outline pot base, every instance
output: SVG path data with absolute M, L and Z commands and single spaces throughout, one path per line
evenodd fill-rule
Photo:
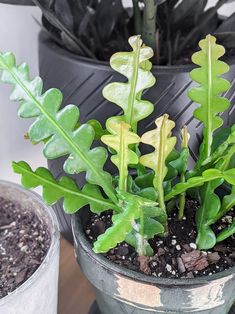
M 97 304 L 96 301 L 94 301 L 88 313 L 89 314 L 101 314 Z M 233 314 L 232 312 L 231 314 Z
M 229 312 L 229 314 L 235 314 L 235 302 Z
M 90 308 L 89 312 L 87 313 L 90 314 L 101 314 L 100 310 L 99 309 L 96 301 L 95 300 Z M 230 310 L 228 314 L 235 314 L 235 303 Z

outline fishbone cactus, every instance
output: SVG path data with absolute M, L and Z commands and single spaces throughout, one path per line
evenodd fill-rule
M 38 76 L 31 81 L 28 67 L 25 63 L 17 65 L 13 53 L 0 54 L 0 62 L 1 80 L 14 86 L 10 99 L 20 102 L 19 116 L 23 118 L 34 118 L 35 120 L 28 130 L 28 137 L 33 143 L 44 142 L 44 154 L 47 160 L 65 156 L 64 169 L 67 174 L 75 174 L 86 173 L 86 183 L 80 189 L 74 180 L 67 175 L 56 180 L 49 170 L 41 167 L 33 171 L 29 165 L 22 161 L 13 163 L 13 170 L 21 175 L 23 187 L 31 189 L 42 185 L 43 199 L 50 205 L 62 199 L 65 212 L 72 214 L 88 204 L 91 212 L 99 215 L 108 210 L 112 211 L 112 224 L 95 242 L 93 248 L 96 253 L 104 253 L 125 241 L 134 248 L 139 255 L 152 255 L 156 253 L 151 246 L 151 239 L 163 238 L 167 234 L 168 228 L 167 210 L 177 210 L 179 221 L 185 214 L 184 210 L 187 193 L 196 198 L 200 205 L 196 213 L 197 243 L 199 249 L 210 249 L 218 242 L 223 241 L 235 233 L 235 224 L 233 219 L 229 225 L 217 235 L 212 226 L 235 206 L 235 125 L 222 129 L 222 118 L 218 115 L 229 107 L 229 101 L 220 94 L 228 90 L 230 83 L 220 76 L 228 71 L 228 66 L 218 59 L 224 54 L 223 46 L 217 45 L 214 36 L 209 35 L 199 43 L 201 50 L 193 55 L 193 62 L 200 67 L 191 71 L 191 76 L 199 85 L 189 91 L 189 97 L 200 105 L 193 114 L 204 126 L 200 157 L 193 170 L 188 171 L 187 164 L 189 153 L 188 145 L 189 135 L 185 126 L 182 130 L 182 138 L 180 150 L 176 149 L 176 137 L 171 135 L 175 124 L 169 117 L 167 113 L 155 120 L 156 128 L 139 136 L 137 131 L 139 122 L 153 112 L 154 107 L 151 102 L 142 99 L 142 92 L 155 84 L 155 79 L 150 71 L 152 66 L 149 60 L 153 55 L 152 49 L 144 45 L 139 35 L 129 39 L 132 51 L 113 54 L 110 62 L 112 68 L 127 78 L 126 83 L 116 82 L 108 84 L 103 91 L 104 97 L 119 106 L 123 112 L 122 116 L 110 117 L 106 123 L 106 130 L 97 120 L 91 120 L 84 124 L 79 124 L 79 109 L 74 105 L 68 105 L 61 109 L 63 97 L 61 92 L 54 88 L 44 92 L 42 81 Z M 223 197 L 219 197 L 217 189 L 224 181 L 231 187 L 231 191 Z M 116 167 L 111 174 L 103 169 L 108 157 Z M 146 154 L 141 154 L 140 143 L 151 146 L 153 152 Z M 94 143 L 100 140 L 109 148 L 109 154 L 103 146 L 94 147 Z

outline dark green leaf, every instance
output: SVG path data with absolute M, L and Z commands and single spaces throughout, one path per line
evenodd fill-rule
M 169 201 L 170 200 L 174 197 L 187 191 L 188 189 L 200 186 L 207 182 L 218 179 L 222 179 L 226 180 L 229 184 L 234 185 L 235 185 L 235 169 L 230 169 L 226 171 L 223 172 L 218 169 L 208 169 L 203 172 L 201 176 L 197 176 L 190 178 L 184 183 L 177 183 L 173 188 L 170 193 L 168 193 L 165 197 L 165 201 Z
M 187 165 L 189 156 L 189 149 L 187 148 L 182 148 L 180 152 L 180 153 L 179 157 L 175 160 L 171 161 L 170 164 L 174 169 L 176 169 L 179 174 L 185 173 L 187 169 Z
M 214 193 L 215 189 L 223 183 L 223 179 L 218 179 L 209 182 L 204 185 L 200 190 L 200 200 L 201 204 L 196 213 L 197 237 L 196 241 L 197 245 L 200 250 L 207 249 L 211 249 L 216 243 L 216 236 L 212 230 L 209 226 L 209 222 L 216 217 L 221 208 L 221 204 L 219 196 Z
M 144 223 L 144 229 L 145 235 L 147 239 L 152 239 L 155 235 L 159 234 L 163 234 L 164 233 L 164 229 L 163 225 L 159 222 L 152 218 L 146 217 Z
M 125 241 L 136 249 L 137 252 L 138 246 L 138 240 L 136 236 L 136 233 L 133 231 L 127 235 L 125 239 Z M 153 250 L 148 242 L 146 241 L 145 245 L 146 251 L 146 255 L 149 256 L 153 256 Z
M 235 234 L 235 219 L 232 224 L 225 229 L 220 233 L 218 234 L 216 240 L 218 241 L 216 242 L 221 242 L 223 241 L 234 234 Z
M 135 178 L 135 182 L 138 187 L 142 189 L 149 187 L 153 187 L 154 172 L 152 171 L 150 172 L 149 172 L 143 175 L 139 176 Z
M 103 135 L 107 135 L 108 133 L 109 132 L 105 129 L 103 129 L 103 128 L 99 121 L 98 121 L 94 119 L 87 121 L 87 124 L 91 125 L 93 128 L 95 132 L 95 140 L 100 140 Z

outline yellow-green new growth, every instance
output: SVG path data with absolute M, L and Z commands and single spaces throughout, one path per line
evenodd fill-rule
M 127 184 L 128 170 L 128 165 L 133 164 L 138 164 L 138 157 L 136 153 L 129 148 L 129 145 L 139 143 L 140 139 L 138 135 L 130 131 L 130 125 L 124 122 L 114 118 L 109 118 L 106 123 L 107 130 L 112 134 L 110 135 L 105 135 L 101 137 L 102 142 L 117 152 L 117 154 L 111 157 L 112 162 L 115 164 L 119 171 L 119 190 L 126 191 Z
M 163 186 L 163 182 L 168 170 L 166 164 L 166 160 L 169 155 L 173 149 L 176 143 L 176 137 L 171 137 L 171 132 L 175 125 L 175 123 L 167 118 L 170 117 L 166 114 L 155 120 L 157 128 L 145 133 L 141 138 L 141 142 L 151 145 L 155 148 L 154 152 L 140 157 L 140 163 L 149 168 L 154 170 L 155 174 L 153 182 L 155 188 L 158 192 L 158 202 L 161 208 L 165 209 L 164 197 Z
M 203 148 L 200 153 L 200 159 L 203 163 L 203 160 L 210 157 L 211 153 L 211 148 L 213 137 L 213 132 L 223 124 L 222 118 L 218 116 L 219 113 L 224 111 L 230 106 L 229 100 L 224 97 L 221 97 L 220 94 L 228 90 L 231 86 L 230 82 L 220 76 L 229 71 L 229 67 L 225 62 L 218 60 L 226 52 L 223 46 L 216 44 L 216 37 L 207 34 L 206 38 L 199 42 L 199 46 L 201 50 L 193 54 L 192 59 L 193 62 L 200 67 L 191 71 L 190 75 L 192 79 L 200 85 L 189 90 L 189 96 L 192 100 L 202 105 L 194 111 L 194 116 L 205 125 L 203 133 L 204 137 L 203 144 Z
M 125 76 L 128 80 L 126 83 L 116 82 L 108 84 L 103 90 L 103 96 L 108 100 L 116 104 L 123 109 L 125 115 L 120 118 L 131 126 L 132 130 L 137 131 L 137 123 L 148 116 L 153 112 L 154 107 L 152 103 L 146 100 L 142 100 L 141 98 L 143 90 L 152 87 L 155 83 L 155 78 L 151 72 L 152 64 L 149 59 L 153 57 L 153 51 L 150 47 L 144 46 L 139 34 L 138 36 L 133 36 L 129 38 L 129 43 L 133 50 L 130 52 L 120 52 L 116 53 L 111 57 L 110 64 L 113 69 Z

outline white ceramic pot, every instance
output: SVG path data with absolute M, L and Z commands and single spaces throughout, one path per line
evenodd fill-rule
M 57 314 L 58 288 L 59 260 L 60 237 L 57 219 L 51 207 L 46 206 L 38 195 L 32 192 L 23 189 L 23 188 L 16 184 L 4 181 L 0 181 L 0 197 L 3 197 L 15 203 L 19 203 L 21 207 L 35 212 L 43 223 L 47 224 L 51 237 L 51 243 L 46 256 L 43 262 L 30 278 L 14 291 L 0 300 L 0 314 Z

